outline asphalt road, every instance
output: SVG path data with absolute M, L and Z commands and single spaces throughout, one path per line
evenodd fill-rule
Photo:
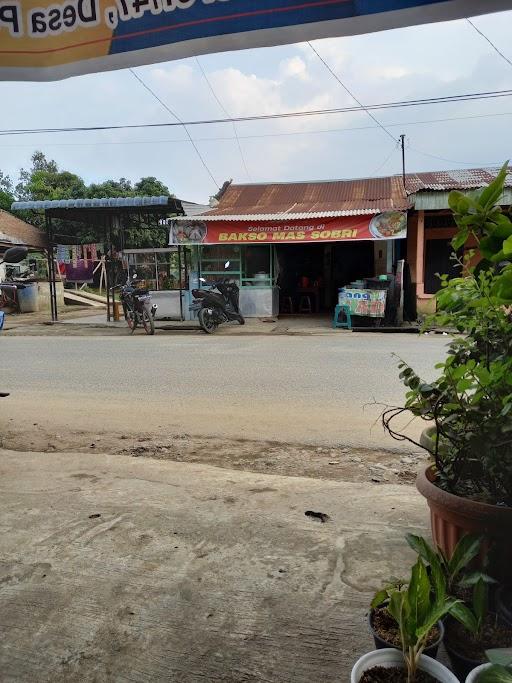
M 397 444 L 384 434 L 376 422 L 381 409 L 372 402 L 397 405 L 403 401 L 404 390 L 398 378 L 395 354 L 409 362 L 427 379 L 432 378 L 434 364 L 443 358 L 447 337 L 434 335 L 355 334 L 308 336 L 211 337 L 192 335 L 113 337 L 5 337 L 0 340 L 2 364 L 1 389 L 12 393 L 10 399 L 2 400 L 0 420 L 13 420 L 21 426 L 37 424 L 55 427 L 94 430 L 124 429 L 130 435 L 140 431 L 163 430 L 169 433 L 249 439 L 270 439 L 276 441 L 394 448 Z

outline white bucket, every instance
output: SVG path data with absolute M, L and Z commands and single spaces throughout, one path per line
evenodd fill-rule
M 477 667 L 471 671 L 468 675 L 466 679 L 466 683 L 477 683 L 478 677 L 483 671 L 491 666 L 491 664 L 487 663 L 488 664 L 483 664 Z
M 403 654 L 399 650 L 393 649 L 382 649 L 365 654 L 357 661 L 352 670 L 351 679 L 351 683 L 359 683 L 360 679 L 365 671 L 377 666 L 388 668 L 399 666 L 404 664 Z M 435 660 L 429 657 L 421 655 L 419 669 L 430 674 L 441 683 L 459 683 L 457 678 L 446 667 Z

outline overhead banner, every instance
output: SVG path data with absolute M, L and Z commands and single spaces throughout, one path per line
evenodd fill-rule
M 170 227 L 169 245 L 201 244 L 207 245 L 216 244 L 248 244 L 349 241 L 398 239 L 407 237 L 407 217 L 404 212 L 394 211 L 371 216 L 346 216 L 323 219 L 310 219 L 291 221 L 260 221 L 256 222 L 242 221 L 203 221 L 199 218 L 187 220 L 173 220 Z
M 0 0 L 0 80 L 53 80 L 81 74 L 153 63 L 216 52 L 291 43 L 319 38 L 366 33 L 405 26 L 459 18 L 509 9 L 511 0 L 24 0 Z

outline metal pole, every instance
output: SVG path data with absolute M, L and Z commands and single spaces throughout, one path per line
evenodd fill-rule
M 54 238 L 52 220 L 50 214 L 47 217 L 49 249 L 49 283 L 51 307 L 52 322 L 58 322 L 58 317 L 56 286 L 55 257 L 54 248 Z
M 180 299 L 180 320 L 182 321 L 184 320 L 183 313 L 183 294 L 182 283 L 181 260 L 181 245 L 178 245 L 178 268 L 180 291 L 179 295 Z
M 404 190 L 406 190 L 406 179 L 405 158 L 405 135 L 403 134 L 401 135 L 400 136 L 401 143 L 402 159 L 402 178 L 403 182 Z
M 111 318 L 110 311 L 110 285 L 109 270 L 110 266 L 109 261 L 110 255 L 111 245 L 110 241 L 107 236 L 107 222 L 105 222 L 104 227 L 104 236 L 105 258 L 105 275 L 106 287 L 107 309 L 107 322 L 110 322 Z

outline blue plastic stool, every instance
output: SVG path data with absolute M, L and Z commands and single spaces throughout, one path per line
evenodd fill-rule
M 352 329 L 351 316 L 350 307 L 347 305 L 336 305 L 332 325 L 333 328 L 337 328 Z M 345 317 L 345 321 L 341 322 L 339 320 L 340 313 L 343 313 Z

